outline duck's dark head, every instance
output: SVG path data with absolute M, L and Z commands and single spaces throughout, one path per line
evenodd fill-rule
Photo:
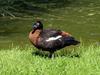
M 37 21 L 33 24 L 32 29 L 34 30 L 39 29 L 43 29 L 43 25 L 41 21 Z

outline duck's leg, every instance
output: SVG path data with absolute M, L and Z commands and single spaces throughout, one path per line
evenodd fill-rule
M 50 51 L 49 58 L 54 58 L 54 51 Z

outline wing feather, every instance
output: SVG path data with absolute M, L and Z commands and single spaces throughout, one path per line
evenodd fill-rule
M 45 29 L 47 30 L 43 30 L 40 35 L 43 39 L 44 38 L 55 37 L 61 34 L 61 31 L 60 30 L 50 29 Z

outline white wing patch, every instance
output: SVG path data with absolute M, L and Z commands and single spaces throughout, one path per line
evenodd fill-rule
M 60 34 L 59 36 L 53 37 L 51 37 L 46 40 L 47 42 L 51 41 L 56 40 L 62 37 Z

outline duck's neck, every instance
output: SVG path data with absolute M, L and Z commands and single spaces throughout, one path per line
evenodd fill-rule
M 31 39 L 32 44 L 36 45 L 39 38 L 39 36 L 42 30 L 38 29 L 36 30 L 34 32 L 34 30 L 30 32 L 29 37 L 30 41 Z
M 43 30 L 41 29 L 37 29 L 35 30 L 34 31 L 33 29 L 32 34 L 35 33 L 39 33 Z

